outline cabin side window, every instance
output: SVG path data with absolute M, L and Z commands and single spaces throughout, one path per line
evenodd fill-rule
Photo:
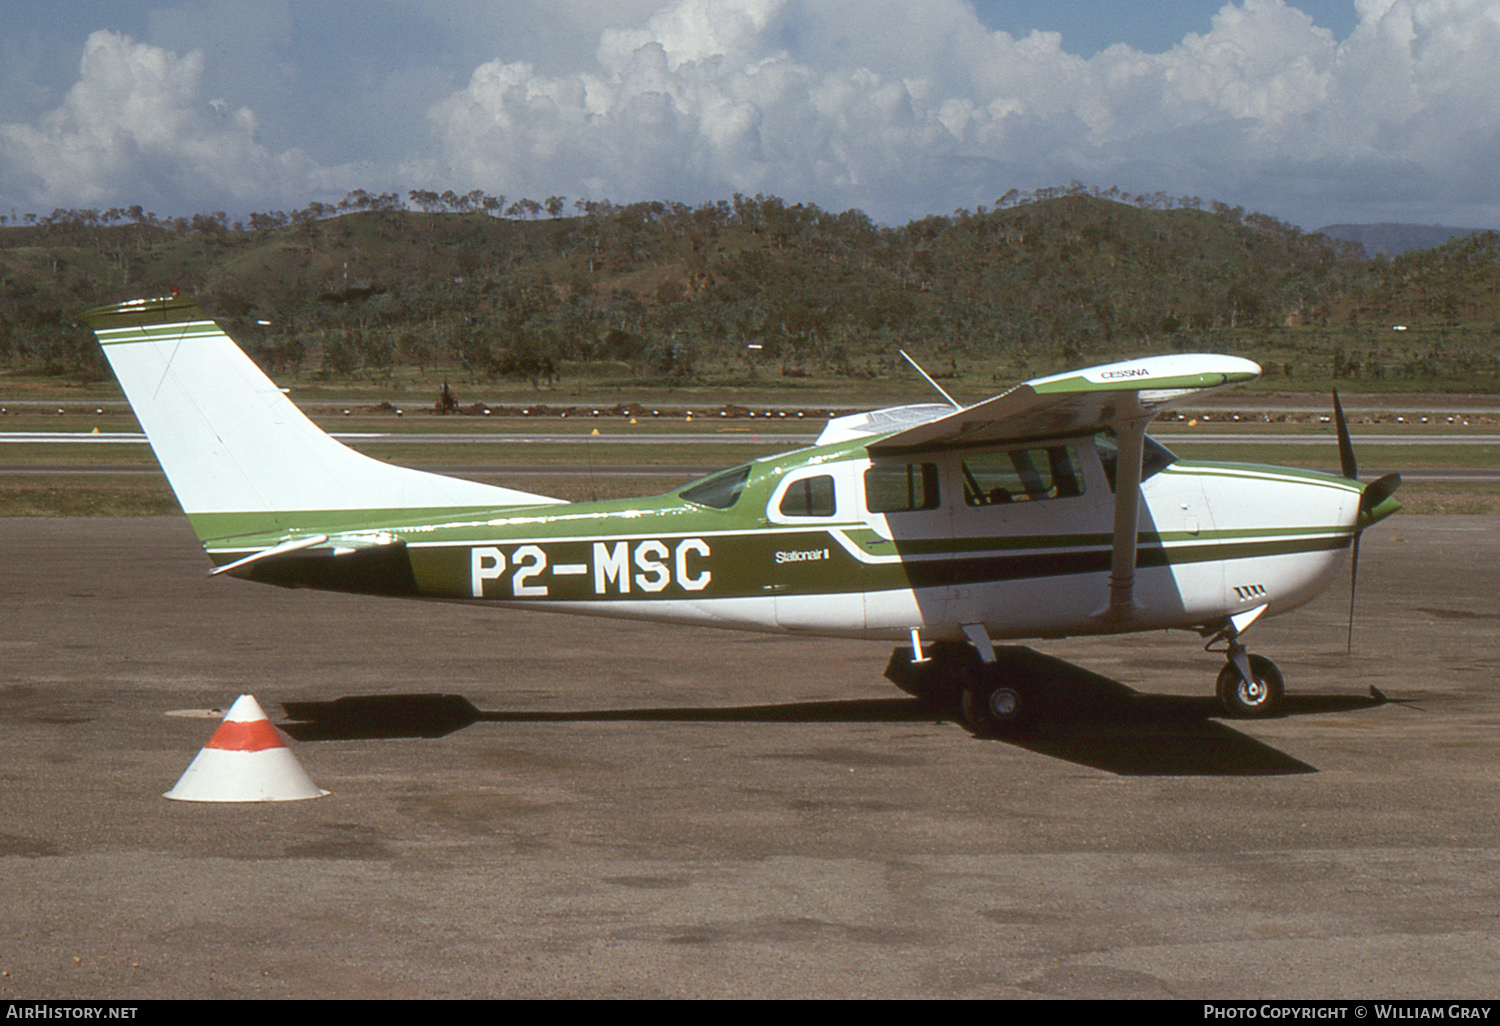
M 874 464 L 865 474 L 866 509 L 872 513 L 892 513 L 936 509 L 940 504 L 938 465 L 932 463 Z
M 1053 446 L 1043 448 L 977 453 L 965 457 L 960 461 L 966 506 L 976 507 L 1071 497 L 1084 494 L 1084 479 L 1074 446 Z
M 831 476 L 823 475 L 798 480 L 791 483 L 784 493 L 778 508 L 780 514 L 789 517 L 830 517 L 836 514 L 836 502 L 834 481 Z

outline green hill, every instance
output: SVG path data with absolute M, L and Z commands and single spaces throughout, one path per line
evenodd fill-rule
M 585 380 L 636 388 L 753 385 L 760 391 L 839 387 L 839 381 L 877 390 L 906 348 L 937 375 L 959 379 L 976 397 L 1013 380 L 1074 365 L 1154 352 L 1212 350 L 1262 361 L 1273 387 L 1312 387 L 1354 378 L 1364 387 L 1496 389 L 1497 247 L 1493 232 L 1389 260 L 1257 214 L 1191 198 L 1127 197 L 1076 186 L 1003 196 L 994 206 L 884 228 L 857 211 L 835 213 L 762 195 L 704 204 L 579 202 L 568 217 L 561 197 L 505 205 L 502 197 L 413 192 L 412 203 L 355 192 L 343 204 L 231 221 L 222 213 L 165 221 L 139 211 L 63 211 L 0 228 L 0 373 L 107 379 L 97 348 L 73 318 L 88 306 L 179 289 L 196 295 L 274 375 L 332 386 L 409 387 L 443 378 L 541 388 Z

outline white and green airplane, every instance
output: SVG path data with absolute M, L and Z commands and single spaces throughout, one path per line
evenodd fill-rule
M 1045 710 L 1047 685 L 995 651 L 995 640 L 1193 629 L 1227 655 L 1216 690 L 1231 716 L 1271 716 L 1282 700 L 1283 680 L 1273 662 L 1247 653 L 1240 636 L 1257 619 L 1298 608 L 1328 587 L 1364 529 L 1399 509 L 1396 474 L 1361 486 L 1342 413 L 1335 400 L 1344 477 L 1261 466 L 1183 461 L 1144 434 L 1154 416 L 1181 400 L 1258 377 L 1260 367 L 1244 359 L 1211 355 L 1159 356 L 1035 379 L 977 405 L 914 405 L 833 418 L 813 446 L 741 465 L 651 498 L 575 503 L 382 463 L 347 448 L 316 427 L 190 299 L 176 296 L 114 304 L 81 315 L 96 334 L 175 493 L 218 573 L 283 586 L 426 598 L 787 634 L 901 642 L 886 674 L 906 691 L 935 703 L 957 702 L 974 731 L 999 733 Z

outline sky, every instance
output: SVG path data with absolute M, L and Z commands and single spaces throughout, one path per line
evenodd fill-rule
M 7 0 L 0 18 L 0 217 L 69 207 L 142 207 L 163 216 L 301 209 L 312 201 L 335 202 L 349 192 L 473 191 L 516 198 L 707 201 L 764 193 L 837 211 L 857 207 L 884 224 L 992 205 L 1006 192 L 1071 184 L 1224 202 L 1312 229 L 1331 223 L 1388 221 L 1499 228 L 1500 0 L 1110 0 L 181 0 Z

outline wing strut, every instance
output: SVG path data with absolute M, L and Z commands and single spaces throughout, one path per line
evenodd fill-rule
M 1134 578 L 1137 560 L 1138 534 L 1137 530 L 1145 432 L 1155 412 L 1139 414 L 1133 418 L 1116 420 L 1114 424 L 1118 449 L 1115 488 L 1109 604 L 1103 612 L 1104 619 L 1122 627 L 1132 619 L 1137 608 L 1133 595 Z

